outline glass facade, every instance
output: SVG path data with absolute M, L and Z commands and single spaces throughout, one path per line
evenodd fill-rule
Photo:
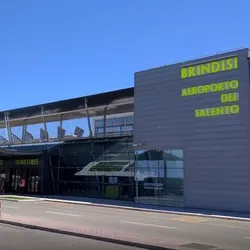
M 0 193 L 3 193 L 5 190 L 4 184 L 6 176 L 5 175 L 4 161 L 1 159 L 0 160 Z
M 133 137 L 118 137 L 116 138 L 108 138 L 102 139 L 94 138 L 91 140 L 86 140 L 70 142 L 67 142 L 50 151 L 49 156 L 50 163 L 52 168 L 54 184 L 57 193 L 61 195 L 70 195 L 90 197 L 133 200 L 135 195 L 134 166 L 134 151 L 132 145 Z
M 130 200 L 139 203 L 170 206 L 182 206 L 184 202 L 183 193 L 183 150 L 179 149 L 153 150 L 135 150 L 133 146 L 133 136 L 121 136 L 119 137 L 93 138 L 79 140 L 69 141 L 59 144 L 53 144 L 53 147 L 47 147 L 44 151 L 44 156 L 46 160 L 45 168 L 47 172 L 45 179 L 45 186 L 51 185 L 53 194 L 76 196 L 125 200 Z M 3 161 L 0 161 L 0 177 L 4 176 Z M 33 146 L 33 151 L 39 148 Z M 43 147 L 38 149 L 44 149 Z
M 124 116 L 120 116 L 116 117 L 117 116 L 111 117 L 107 117 L 106 120 L 106 129 L 105 136 L 118 136 L 131 135 L 133 134 L 134 124 L 134 116 L 132 115 L 125 115 L 124 113 Z M 103 137 L 104 133 L 104 119 L 102 118 L 96 118 L 94 121 L 94 132 L 96 137 Z
M 143 203 L 160 205 L 175 206 L 183 206 L 183 178 L 184 180 L 183 171 L 183 150 L 177 149 L 179 150 L 140 150 L 136 151 L 135 156 L 136 163 L 135 164 L 136 195 L 135 201 L 138 203 Z

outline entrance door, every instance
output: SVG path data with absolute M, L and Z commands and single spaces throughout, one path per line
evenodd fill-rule
M 19 193 L 20 191 L 19 187 L 22 177 L 25 181 L 25 187 L 23 191 L 23 193 L 37 194 L 40 193 L 40 170 L 39 168 L 29 167 L 20 167 L 16 168 L 10 168 L 9 183 L 9 191 L 7 192 L 15 193 Z
M 9 183 L 9 192 L 18 193 L 20 191 L 19 187 L 21 179 L 24 178 L 25 180 L 27 179 L 26 175 L 26 171 L 27 172 L 25 168 L 21 168 L 20 167 L 16 168 L 10 168 Z
M 28 168 L 27 173 L 27 192 L 33 194 L 39 194 L 40 192 L 40 180 L 41 170 L 39 168 L 35 168 L 31 167 L 32 168 Z
M 6 176 L 5 169 L 3 165 L 3 161 L 1 159 L 0 162 L 0 193 L 6 192 L 5 188 Z

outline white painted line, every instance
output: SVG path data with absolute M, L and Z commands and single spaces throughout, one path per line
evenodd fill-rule
M 58 215 L 66 216 L 79 217 L 83 217 L 81 215 L 71 214 L 57 212 L 49 211 L 45 211 L 46 213 Z
M 245 239 L 249 239 L 250 241 L 250 237 L 244 237 Z
M 16 209 L 20 209 L 20 207 L 12 206 L 4 206 L 6 205 L 2 206 L 2 208 Z
M 104 207 L 111 208 L 115 208 L 133 211 L 144 211 L 148 212 L 164 214 L 175 215 L 185 215 L 204 217 L 208 218 L 223 219 L 227 220 L 244 221 L 250 221 L 250 218 L 248 217 L 235 217 L 231 216 L 213 215 L 199 213 L 183 212 L 167 211 L 155 209 L 138 208 L 129 206 L 123 206 L 113 205 L 101 204 L 99 203 L 97 204 L 89 202 L 85 202 L 64 200 L 59 199 L 43 198 L 43 201 L 52 202 L 74 204 L 88 205 L 101 208 Z
M 163 228 L 177 230 L 177 228 L 175 227 L 164 226 L 162 225 L 148 224 L 136 222 L 124 221 L 119 221 L 122 223 L 137 225 L 145 226 L 154 227 Z

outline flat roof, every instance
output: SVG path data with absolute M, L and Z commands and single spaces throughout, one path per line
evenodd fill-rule
M 107 115 L 110 114 L 115 114 L 129 112 L 133 112 L 134 96 L 134 87 L 123 89 L 91 95 L 76 98 L 53 102 L 30 106 L 21 108 L 2 111 L 0 113 L 0 128 L 5 128 L 5 114 L 8 113 L 11 127 L 22 126 L 24 120 L 28 119 L 28 124 L 36 124 L 43 123 L 43 118 L 44 116 L 47 122 L 51 122 L 58 121 L 62 118 L 63 120 L 67 120 L 87 117 L 87 112 L 91 116 L 98 116 L 103 115 L 104 110 L 105 106 Z M 87 108 L 86 110 L 85 103 L 87 101 Z M 43 109 L 43 115 L 41 114 Z
M 204 55 L 197 57 L 187 59 L 171 63 L 165 65 L 161 65 L 147 69 L 143 69 L 136 72 L 135 73 L 135 74 L 139 74 L 145 72 L 152 71 L 163 68 L 176 66 L 177 65 L 190 65 L 209 61 L 215 59 L 219 57 L 224 58 L 222 57 L 232 56 L 233 54 L 237 55 L 240 51 L 248 51 L 249 55 L 250 53 L 250 49 L 245 47 L 240 47 L 242 48 L 237 48 L 233 49 L 210 54 Z

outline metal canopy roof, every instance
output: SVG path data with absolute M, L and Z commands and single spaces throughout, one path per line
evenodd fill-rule
M 51 122 L 58 121 L 62 118 L 63 120 L 67 120 L 87 117 L 87 112 L 91 116 L 99 116 L 104 114 L 104 110 L 106 107 L 106 114 L 115 114 L 129 112 L 133 112 L 134 100 L 134 87 L 131 88 L 123 89 L 109 92 L 92 95 L 60 101 L 37 105 L 22 108 L 3 111 L 0 112 L 0 128 L 5 128 L 5 121 L 4 117 L 7 112 L 9 114 L 10 124 L 12 127 L 21 126 L 23 125 L 23 121 L 27 119 L 28 124 L 34 124 L 43 123 L 43 116 L 46 122 Z M 87 102 L 87 109 L 85 106 L 85 102 Z M 43 109 L 43 115 L 41 114 Z

